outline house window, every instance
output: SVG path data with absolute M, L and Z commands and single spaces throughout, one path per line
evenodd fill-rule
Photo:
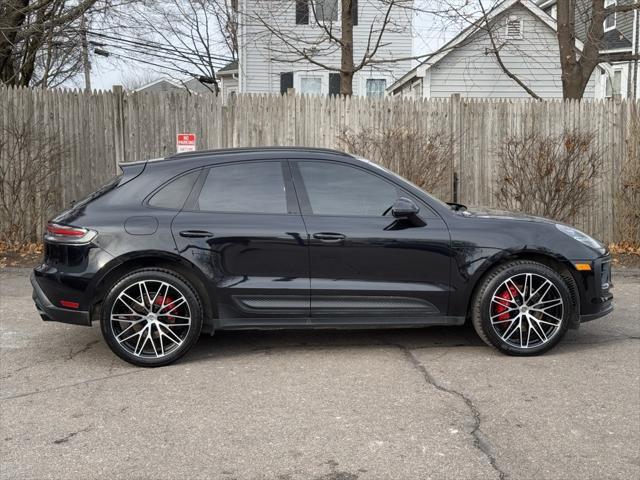
M 300 92 L 303 94 L 320 95 L 322 92 L 322 79 L 319 77 L 302 77 L 300 80 Z
M 309 23 L 309 7 L 308 0 L 296 0 L 296 24 L 300 25 L 303 24 L 305 25 Z
M 337 21 L 339 8 L 338 0 L 317 0 L 314 6 L 315 12 L 315 18 L 319 21 Z M 295 0 L 296 14 L 296 25 L 309 25 L 309 0 Z M 358 0 L 351 0 L 352 21 L 354 26 L 358 26 Z
M 366 79 L 366 97 L 373 98 L 380 98 L 384 97 L 385 90 L 386 86 L 386 79 Z
M 519 40 L 523 38 L 523 21 L 520 17 L 516 16 L 509 16 L 506 21 L 506 38 L 513 40 Z
M 549 13 L 549 14 L 553 19 L 557 19 L 557 5 L 554 5 L 550 8 Z
M 611 30 L 615 28 L 616 28 L 616 13 L 612 13 L 614 14 L 608 15 L 604 21 L 604 30 L 607 31 Z M 616 0 L 605 0 L 604 5 L 605 8 L 618 4 Z
M 612 76 L 607 75 L 606 84 L 606 90 L 605 94 L 606 98 L 621 98 L 622 76 L 622 70 L 615 70 Z
M 323 21 L 327 22 L 332 21 L 338 21 L 338 0 L 315 0 L 315 14 L 318 21 Z

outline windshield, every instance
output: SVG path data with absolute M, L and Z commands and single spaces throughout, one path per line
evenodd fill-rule
M 445 208 L 450 209 L 451 207 L 450 205 L 427 192 L 426 191 L 409 180 L 394 172 L 372 161 L 358 156 L 354 157 L 366 163 L 393 176 L 397 179 L 404 183 L 408 183 L 408 184 L 422 192 L 435 202 L 441 205 Z

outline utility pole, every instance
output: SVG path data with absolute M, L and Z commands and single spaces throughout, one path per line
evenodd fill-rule
M 84 69 L 85 89 L 86 92 L 91 92 L 91 83 L 90 70 L 91 68 L 89 60 L 88 47 L 87 36 L 85 22 L 85 15 L 82 15 L 81 20 L 81 24 L 80 29 L 81 33 L 82 55 L 83 65 Z

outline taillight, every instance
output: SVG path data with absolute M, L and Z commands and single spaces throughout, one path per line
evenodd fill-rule
M 46 229 L 45 240 L 52 242 L 80 244 L 89 242 L 98 234 L 95 231 L 80 227 L 74 227 L 56 224 L 54 223 L 48 223 Z

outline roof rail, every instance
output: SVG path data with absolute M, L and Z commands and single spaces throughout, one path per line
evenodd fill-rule
M 178 153 L 166 157 L 166 159 L 176 159 L 189 158 L 220 154 L 269 151 L 296 151 L 319 152 L 330 153 L 345 156 L 351 156 L 348 154 L 341 151 L 327 148 L 303 147 L 297 146 L 270 146 L 266 147 L 240 147 L 232 148 L 212 149 Z

